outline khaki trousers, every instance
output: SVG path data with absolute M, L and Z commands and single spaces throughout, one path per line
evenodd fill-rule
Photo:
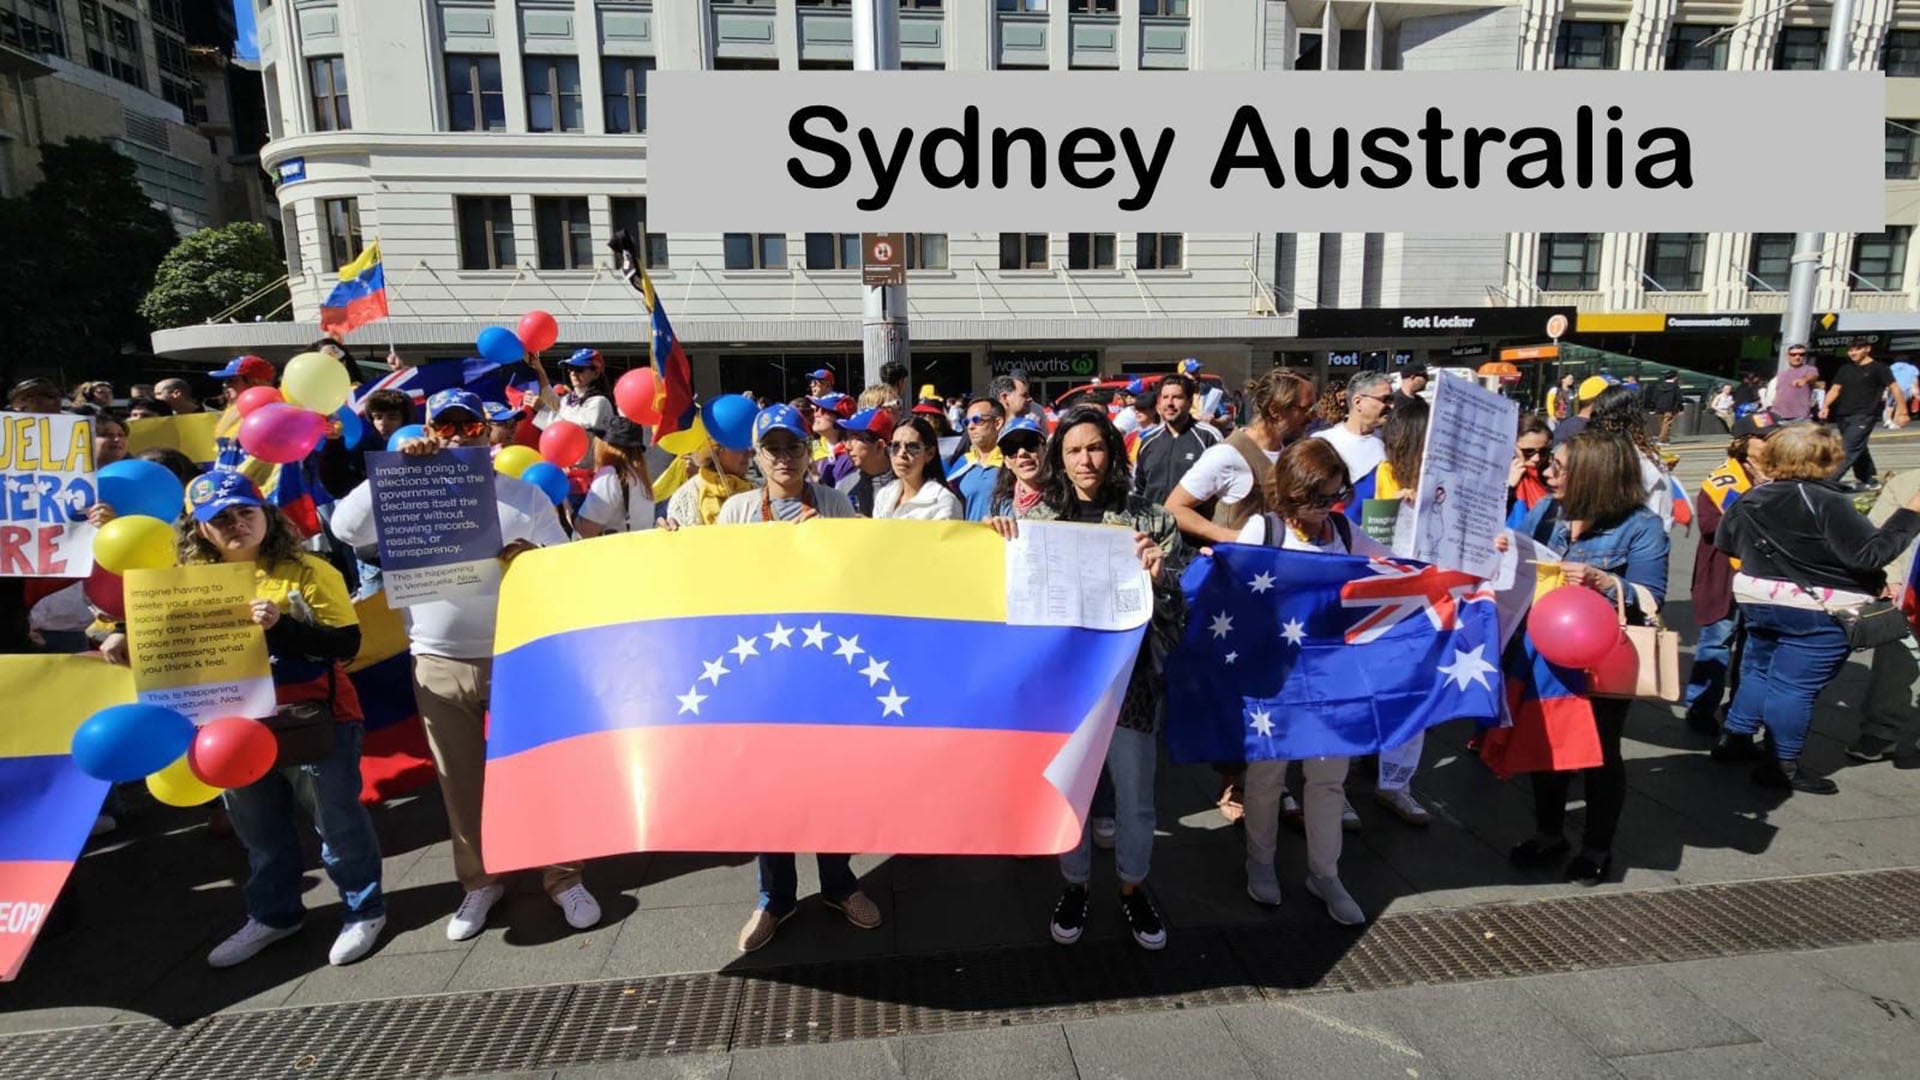
M 481 829 L 486 752 L 485 719 L 490 697 L 492 658 L 462 659 L 420 654 L 413 657 L 415 698 L 437 771 L 448 821 L 456 875 L 463 890 L 472 891 L 494 883 L 497 876 L 486 873 L 481 852 Z M 551 865 L 544 870 L 544 888 L 552 896 L 581 882 L 580 865 Z
M 1341 815 L 1345 802 L 1344 786 L 1350 760 L 1342 756 L 1303 759 L 1304 789 L 1301 795 L 1310 875 L 1336 878 L 1343 841 Z M 1271 866 L 1275 857 L 1281 804 L 1286 785 L 1287 761 L 1258 761 L 1248 763 L 1245 779 L 1245 828 L 1247 857 L 1258 863 Z

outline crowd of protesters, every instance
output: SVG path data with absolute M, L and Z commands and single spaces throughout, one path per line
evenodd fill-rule
M 1169 933 L 1149 889 L 1165 691 L 1158 664 L 1183 633 L 1182 569 L 1217 544 L 1253 544 L 1314 553 L 1407 558 L 1408 537 L 1369 537 L 1352 511 L 1361 498 L 1413 500 L 1433 395 L 1425 371 L 1363 372 L 1336 386 L 1284 369 L 1260 374 L 1239 394 L 1208 393 L 1192 360 L 1134 380 L 1107 402 L 1047 410 L 1016 373 L 967 398 L 908 392 L 906 372 L 895 364 L 876 385 L 849 394 L 826 368 L 810 374 L 809 393 L 790 402 L 756 401 L 750 441 L 664 456 L 614 404 L 601 355 L 585 348 L 567 357 L 559 386 L 533 358 L 534 385 L 514 404 L 451 388 L 418 403 L 393 389 L 369 394 L 358 407 L 370 434 L 357 449 L 335 434 L 309 462 L 323 501 L 321 530 L 304 538 L 223 447 L 212 472 L 172 451 L 145 452 L 187 482 L 179 529 L 185 562 L 250 562 L 259 568 L 255 619 L 265 631 L 282 708 L 318 709 L 339 724 L 311 762 L 224 795 L 224 811 L 250 859 L 245 925 L 208 956 L 216 968 L 241 963 L 302 926 L 295 802 L 306 800 L 346 914 L 330 959 L 349 964 L 374 948 L 384 926 L 378 841 L 357 796 L 360 706 L 340 668 L 360 644 L 353 603 L 380 591 L 379 555 L 364 452 L 399 436 L 401 453 L 536 444 L 540 430 L 567 419 L 595 436 L 559 500 L 508 474 L 495 477 L 504 562 L 528 550 L 632 531 L 861 517 L 980 523 L 1011 539 L 1026 521 L 1074 521 L 1130 530 L 1156 600 L 1082 837 L 1064 856 L 1049 932 L 1063 946 L 1079 940 L 1089 920 L 1095 847 L 1112 849 L 1119 909 L 1140 947 L 1161 949 Z M 1722 387 L 1733 433 L 1726 459 L 1693 494 L 1678 488 L 1665 447 L 1679 403 L 1671 378 L 1642 387 L 1598 376 L 1560 381 L 1539 414 L 1523 412 L 1513 440 L 1508 527 L 1556 554 L 1566 583 L 1601 593 L 1632 622 L 1655 622 L 1669 597 L 1668 562 L 1677 520 L 1691 517 L 1698 535 L 1690 592 L 1699 634 L 1682 712 L 1687 726 L 1714 737 L 1713 760 L 1751 765 L 1753 782 L 1788 793 L 1831 794 L 1837 786 L 1800 763 L 1818 697 L 1859 644 L 1850 626 L 1905 588 L 1886 574 L 1920 534 L 1920 495 L 1866 517 L 1853 493 L 1879 481 L 1867 443 L 1890 395 L 1889 423 L 1904 424 L 1911 398 L 1863 342 L 1826 387 L 1800 348 L 1764 394 Z M 436 767 L 463 896 L 445 927 L 453 941 L 480 934 L 505 889 L 481 860 L 485 719 L 493 667 L 495 599 L 474 596 L 408 607 L 415 698 Z M 1369 919 L 1338 873 L 1343 835 L 1362 826 L 1348 793 L 1350 760 L 1218 762 L 1220 813 L 1245 828 L 1245 891 L 1255 904 L 1279 905 L 1284 890 L 1274 867 L 1283 822 L 1303 833 L 1308 874 L 1301 887 L 1342 925 Z M 1614 841 L 1628 787 L 1621 751 L 1631 700 L 1592 698 L 1601 762 L 1579 772 L 1587 806 L 1579 837 L 1566 835 L 1570 772 L 1534 774 L 1534 819 L 1511 859 L 1589 886 L 1619 875 Z M 268 360 L 242 356 L 215 372 L 223 397 L 202 405 L 181 378 L 133 388 L 123 403 L 109 384 L 89 381 L 68 394 L 42 378 L 11 387 L 9 410 L 92 415 L 97 466 L 125 457 L 130 422 L 231 407 L 242 392 L 277 380 Z M 125 629 L 88 607 L 76 583 L 5 580 L 6 651 L 89 652 L 125 662 Z M 1920 659 L 1909 637 L 1873 647 L 1869 721 L 1847 753 L 1864 762 L 1884 759 L 1920 734 Z M 1408 828 L 1427 827 L 1431 815 L 1411 791 L 1423 757 L 1419 738 L 1368 761 L 1375 802 Z M 797 907 L 794 855 L 760 855 L 760 896 L 737 940 L 743 952 L 762 948 Z M 817 856 L 822 899 L 858 928 L 884 920 L 841 853 Z M 586 929 L 602 917 L 581 865 L 546 867 L 543 885 L 572 927 Z

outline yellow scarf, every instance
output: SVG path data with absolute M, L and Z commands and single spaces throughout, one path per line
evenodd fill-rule
M 710 525 L 715 522 L 723 504 L 733 495 L 752 490 L 752 486 L 746 479 L 728 474 L 714 467 L 701 467 L 698 472 L 699 486 L 699 513 L 701 525 Z

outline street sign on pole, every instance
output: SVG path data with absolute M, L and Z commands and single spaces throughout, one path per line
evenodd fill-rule
M 1565 315 L 1556 313 L 1549 318 L 1546 325 L 1546 335 L 1555 342 L 1567 332 L 1569 321 Z
M 863 285 L 870 287 L 904 286 L 906 281 L 905 237 L 903 233 L 863 233 L 861 241 L 863 255 L 862 274 Z

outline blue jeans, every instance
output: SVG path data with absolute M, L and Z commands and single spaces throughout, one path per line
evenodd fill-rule
M 1732 611 L 1725 617 L 1700 627 L 1684 701 L 1689 718 L 1713 718 L 1725 695 L 1732 655 L 1732 644 L 1736 629 L 1737 615 Z
M 1154 734 L 1124 727 L 1116 727 L 1105 762 L 1114 788 L 1117 833 L 1114 852 L 1117 875 L 1122 883 L 1139 884 L 1148 876 L 1156 825 L 1154 781 L 1157 762 L 1157 739 Z M 1086 884 L 1091 874 L 1092 842 L 1089 818 L 1076 847 L 1059 858 L 1063 877 L 1071 884 Z
M 295 821 L 295 801 L 307 808 L 321 837 L 321 861 L 341 895 L 347 924 L 384 916 L 381 855 L 370 815 L 361 803 L 360 747 L 364 728 L 358 723 L 335 723 L 335 749 L 330 757 L 314 764 L 273 771 L 251 785 L 227 791 L 223 797 L 233 826 L 246 848 L 251 872 L 243 890 L 249 916 L 274 929 L 298 925 L 304 916 L 301 881 L 304 862 Z
M 1773 740 L 1775 755 L 1783 761 L 1798 758 L 1810 727 L 1815 699 L 1840 671 L 1851 651 L 1844 630 L 1825 612 L 1774 605 L 1741 603 L 1740 608 L 1747 635 L 1739 685 L 1727 715 L 1726 729 L 1729 733 L 1751 735 L 1764 723 Z
M 1115 797 L 1113 783 L 1107 768 L 1103 766 L 1090 804 L 1089 815 L 1096 818 L 1111 818 L 1115 816 Z
M 759 907 L 778 917 L 786 915 L 796 907 L 798 883 L 795 855 L 788 853 L 760 855 L 758 861 L 759 883 Z M 842 901 L 858 889 L 858 881 L 851 869 L 849 854 L 816 854 L 822 896 L 831 901 Z

